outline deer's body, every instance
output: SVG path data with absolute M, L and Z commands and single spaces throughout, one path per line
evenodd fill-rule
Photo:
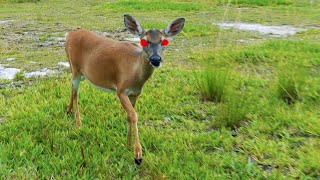
M 94 86 L 101 90 L 110 91 L 115 91 L 123 107 L 127 111 L 128 131 L 128 143 L 131 144 L 132 127 L 134 129 L 135 141 L 134 148 L 135 162 L 140 165 L 142 161 L 142 150 L 139 138 L 137 122 L 138 118 L 134 108 L 136 101 L 141 92 L 143 85 L 153 73 L 154 68 L 159 67 L 162 61 L 161 55 L 169 41 L 163 38 L 176 36 L 182 30 L 184 23 L 184 19 L 180 18 L 168 24 L 167 28 L 162 31 L 155 29 L 144 31 L 138 21 L 128 15 L 124 15 L 124 22 L 129 32 L 140 37 L 142 47 L 134 43 L 115 41 L 105 37 L 99 36 L 92 32 L 85 30 L 77 30 L 68 34 L 65 46 L 66 53 L 69 60 L 72 73 L 72 83 L 70 103 L 66 112 L 71 113 L 73 109 L 73 105 L 76 104 L 76 125 L 81 128 L 81 122 L 78 101 L 79 88 L 81 80 L 86 79 Z
M 139 95 L 144 84 L 151 75 L 154 68 L 148 61 L 147 55 L 139 45 L 129 42 L 120 42 L 101 36 L 99 36 L 92 32 L 85 30 L 77 30 L 68 34 L 66 42 L 66 51 L 73 75 L 76 81 L 83 76 L 92 84 L 99 89 L 108 91 L 124 91 L 127 96 L 137 96 Z

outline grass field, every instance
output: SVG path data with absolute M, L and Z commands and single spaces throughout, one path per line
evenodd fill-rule
M 165 2 L 144 0 L 135 1 L 69 0 L 0 0 L 0 66 L 18 68 L 22 70 L 13 80 L 0 79 L 0 179 L 187 179 L 320 179 L 320 30 L 319 26 L 320 8 L 320 0 L 208 0 L 192 1 L 170 0 Z M 183 31 L 171 42 L 165 54 L 163 67 L 156 70 L 145 86 L 136 108 L 139 118 L 138 126 L 144 155 L 144 160 L 141 166 L 134 165 L 132 148 L 127 146 L 127 125 L 125 112 L 115 94 L 102 92 L 94 88 L 86 81 L 82 82 L 79 102 L 83 126 L 80 130 L 75 127 L 74 117 L 66 115 L 66 108 L 69 100 L 71 75 L 69 69 L 57 65 L 67 61 L 62 40 L 66 33 L 80 27 L 121 40 L 131 37 L 124 31 L 123 16 L 126 12 L 132 15 L 146 28 L 164 28 L 167 23 L 178 17 L 186 17 L 186 23 Z M 258 23 L 264 25 L 287 25 L 303 29 L 294 35 L 278 36 L 243 30 L 221 28 L 215 24 L 219 22 L 237 22 Z M 36 71 L 47 67 L 57 73 L 52 76 L 26 78 L 22 72 Z

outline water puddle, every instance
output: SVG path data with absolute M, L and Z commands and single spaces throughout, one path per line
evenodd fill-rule
M 232 28 L 242 30 L 252 31 L 256 31 L 262 34 L 270 34 L 278 36 L 284 36 L 293 35 L 298 32 L 304 30 L 303 28 L 299 28 L 286 25 L 269 25 L 271 26 L 266 25 L 251 23 L 231 22 L 228 22 L 224 23 L 214 23 L 217 25 L 225 29 L 230 29 Z
M 0 63 L 0 78 L 4 79 L 8 79 L 10 80 L 14 79 L 16 73 L 20 72 L 22 70 L 15 68 L 7 68 L 3 67 Z
M 14 58 L 7 58 L 4 60 L 9 61 L 14 61 L 16 59 Z
M 13 21 L 14 20 L 0 20 L 0 25 L 6 25 Z
M 20 72 L 21 70 L 22 69 L 14 68 L 6 68 L 1 65 L 0 66 L 0 79 L 4 79 L 13 80 L 16 74 Z M 27 78 L 29 78 L 35 76 L 40 76 L 51 75 L 56 71 L 47 68 L 43 68 L 43 69 L 37 71 L 29 72 L 24 72 L 24 76 Z
M 54 73 L 54 71 L 47 68 L 44 68 L 38 71 L 30 72 L 26 72 L 25 71 L 24 76 L 28 78 L 35 76 L 41 76 L 50 75 Z
M 58 62 L 58 65 L 61 66 L 66 67 L 70 67 L 70 66 L 69 62 Z

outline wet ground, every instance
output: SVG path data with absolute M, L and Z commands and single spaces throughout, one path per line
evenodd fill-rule
M 224 22 L 222 23 L 214 23 L 217 25 L 222 28 L 228 29 L 232 28 L 242 30 L 251 31 L 255 31 L 262 34 L 268 34 L 277 36 L 281 36 L 285 37 L 289 35 L 293 35 L 300 31 L 302 31 L 305 29 L 296 27 L 285 25 L 265 25 L 253 23 L 237 22 Z

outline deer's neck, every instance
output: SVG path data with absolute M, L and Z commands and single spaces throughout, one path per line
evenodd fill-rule
M 148 80 L 152 74 L 154 70 L 154 67 L 150 64 L 147 54 L 144 52 L 143 51 L 140 59 L 141 60 L 140 64 L 141 62 L 141 68 L 140 73 L 141 71 L 141 76 L 140 76 L 144 82 Z

